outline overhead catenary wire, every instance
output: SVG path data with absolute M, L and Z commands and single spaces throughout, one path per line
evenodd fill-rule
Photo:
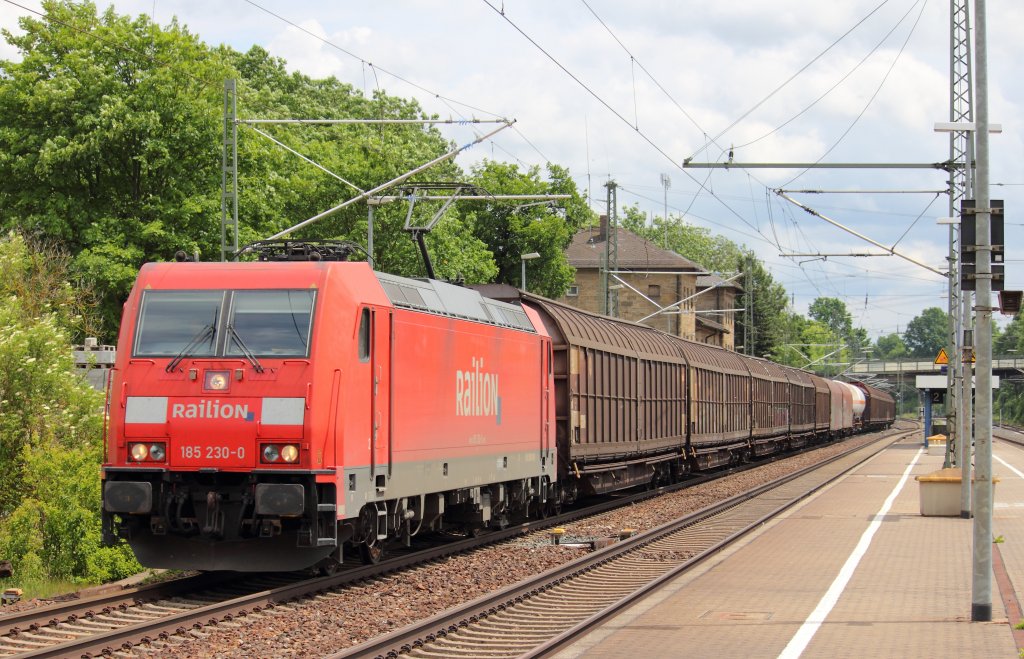
M 853 32 L 886 4 L 889 0 L 884 0 L 852 27 L 813 58 L 802 67 L 774 89 L 767 95 L 743 113 L 724 129 L 711 139 L 713 143 L 722 137 L 793 81 Z M 693 160 L 706 149 L 706 145 L 689 156 L 688 160 Z
M 915 2 L 908 10 L 862 59 L 857 62 L 849 71 L 810 103 L 788 119 L 762 135 L 754 139 L 738 145 L 738 149 L 750 146 L 767 138 L 779 131 L 806 113 L 834 91 L 848 79 L 866 63 L 889 38 L 903 22 L 917 3 Z
M 477 112 L 501 119 L 501 113 L 493 112 L 442 94 L 421 85 L 407 78 L 380 66 L 337 44 L 330 40 L 320 36 L 283 16 L 261 5 L 253 0 L 244 0 L 250 5 L 301 32 L 358 61 L 365 67 L 370 69 L 374 76 L 377 92 L 381 90 L 377 75 L 378 71 L 427 94 L 439 101 L 457 114 L 463 114 L 451 106 L 453 104 Z M 551 161 L 517 129 L 516 130 L 524 139 L 547 163 Z
M 819 163 L 841 143 L 857 124 L 867 111 L 868 108 L 872 105 L 894 69 L 896 64 L 902 56 L 911 38 L 914 34 L 927 5 L 927 0 L 921 3 L 921 8 L 907 36 L 875 90 L 865 103 L 861 110 L 846 129 L 835 141 L 830 147 L 823 152 L 815 164 Z M 807 168 L 786 182 L 782 187 L 787 187 L 808 172 Z
M 540 52 L 624 124 L 633 128 L 635 133 L 676 168 L 683 172 L 689 179 L 711 194 L 714 199 L 740 221 L 757 231 L 756 227 L 723 200 L 716 196 L 707 185 L 697 180 L 694 176 L 684 169 L 682 165 L 642 130 L 633 126 L 629 120 L 563 64 L 513 21 L 501 7 L 497 7 L 489 0 L 481 0 Z

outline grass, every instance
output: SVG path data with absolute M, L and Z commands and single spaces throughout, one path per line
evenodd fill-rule
M 57 580 L 29 577 L 24 579 L 20 579 L 13 577 L 0 579 L 0 592 L 9 588 L 19 588 L 23 589 L 22 600 L 28 600 L 38 598 L 49 598 L 78 591 L 89 585 L 62 580 Z

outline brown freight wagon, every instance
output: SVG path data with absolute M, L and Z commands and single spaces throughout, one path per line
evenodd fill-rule
M 815 410 L 814 433 L 820 438 L 827 438 L 829 435 L 831 410 L 831 391 L 828 380 L 814 374 L 809 374 L 812 382 L 815 388 Z
M 862 382 L 853 382 L 853 384 L 863 390 L 865 395 L 865 409 L 862 416 L 862 422 L 865 430 L 877 430 L 890 427 L 895 419 L 895 403 L 893 397 L 886 392 Z
M 783 369 L 778 365 L 767 360 L 754 358 L 744 358 L 744 362 L 751 375 L 752 405 L 752 421 L 751 438 L 753 455 L 765 455 L 779 451 L 784 447 L 789 432 L 790 383 Z
M 815 423 L 815 389 L 809 374 L 791 367 L 781 366 L 789 379 L 791 395 L 790 418 L 790 445 L 794 447 L 804 446 L 813 434 Z
M 665 480 L 685 470 L 686 422 L 692 417 L 686 407 L 687 367 L 677 339 L 647 326 L 597 315 L 521 291 L 521 302 L 537 311 L 552 337 L 560 479 L 564 485 L 575 483 L 579 494 L 595 494 Z
M 828 385 L 831 392 L 829 429 L 830 435 L 834 438 L 844 437 L 853 433 L 854 428 L 853 409 L 853 400 L 852 393 L 848 386 L 843 383 L 828 379 Z
M 738 460 L 748 450 L 751 431 L 751 377 L 744 358 L 733 352 L 695 342 L 679 339 L 679 344 L 688 366 L 688 386 L 690 442 L 689 449 L 691 458 L 700 470 Z

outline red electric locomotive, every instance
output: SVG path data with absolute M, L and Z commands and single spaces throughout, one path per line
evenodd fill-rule
M 144 565 L 183 569 L 261 571 L 337 566 L 346 546 L 378 561 L 387 542 L 406 542 L 423 530 L 455 527 L 474 530 L 541 515 L 583 496 L 677 480 L 687 472 L 727 465 L 856 431 L 888 427 L 896 416 L 892 397 L 868 385 L 839 383 L 712 346 L 684 340 L 635 323 L 599 316 L 508 287 L 482 286 L 482 292 L 432 280 L 407 279 L 373 271 L 365 262 L 346 262 L 341 251 L 322 261 L 307 243 L 266 244 L 260 262 L 145 265 L 126 304 L 108 398 L 109 417 L 103 491 L 105 542 L 126 538 Z
M 475 291 L 435 281 L 406 279 L 373 272 L 367 263 L 328 262 L 156 263 L 144 266 L 126 304 L 108 396 L 109 416 L 103 490 L 105 541 L 126 538 L 144 565 L 180 569 L 260 571 L 337 565 L 344 546 L 360 549 L 368 561 L 378 559 L 385 540 L 404 539 L 444 523 L 471 528 L 503 525 L 544 508 L 557 469 L 553 427 L 551 342 L 534 311 L 482 297 Z

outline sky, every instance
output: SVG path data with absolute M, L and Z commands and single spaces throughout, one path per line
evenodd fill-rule
M 866 165 L 939 162 L 949 159 L 949 136 L 935 131 L 935 123 L 949 121 L 950 3 L 943 0 L 722 0 L 718 2 L 577 0 L 410 0 L 383 2 L 119 0 L 97 3 L 128 15 L 148 14 L 163 26 L 174 18 L 210 45 L 225 43 L 242 52 L 257 44 L 287 61 L 288 67 L 314 77 L 335 76 L 370 95 L 377 88 L 397 96 L 416 98 L 426 111 L 451 119 L 515 119 L 514 126 L 458 156 L 464 169 L 485 158 L 543 167 L 548 161 L 567 167 L 597 212 L 606 212 L 606 182 L 615 180 L 618 206 L 635 205 L 650 215 L 679 217 L 754 250 L 789 293 L 794 312 L 804 313 L 818 296 L 838 297 L 872 338 L 900 331 L 926 307 L 946 308 L 947 278 L 897 256 L 856 257 L 840 255 L 884 251 L 791 204 L 775 191 L 805 190 L 785 194 L 860 234 L 934 269 L 945 269 L 950 229 L 936 221 L 949 215 L 948 174 L 936 169 L 853 168 L 849 169 L 742 168 L 742 163 L 858 163 Z M 1024 259 L 1015 258 L 1024 233 L 1017 209 L 1024 207 L 1024 90 L 1013 74 L 1024 57 L 1024 4 L 1017 0 L 988 1 L 988 115 L 1003 131 L 990 137 L 991 198 L 1006 200 L 1007 289 L 1024 289 Z M 0 1 L 0 27 L 17 30 L 17 18 L 39 10 L 39 0 Z M 459 145 L 491 130 L 491 126 L 442 126 L 442 132 Z M 734 167 L 686 168 L 683 163 L 727 163 L 731 150 Z M 0 58 L 17 57 L 6 43 L 0 45 Z

